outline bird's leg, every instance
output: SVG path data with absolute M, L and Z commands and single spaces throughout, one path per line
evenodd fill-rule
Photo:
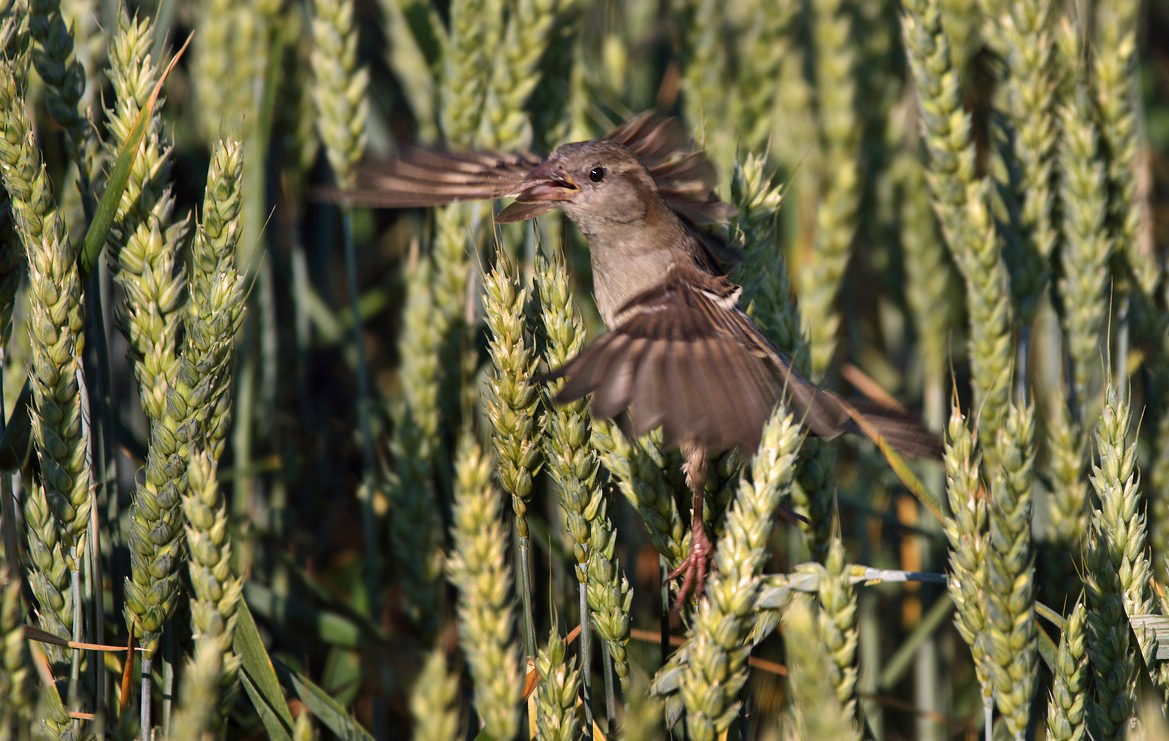
M 670 580 L 683 575 L 683 579 L 675 604 L 675 610 L 679 610 L 692 589 L 695 599 L 700 598 L 703 594 L 709 558 L 713 549 L 706 533 L 703 518 L 703 511 L 707 470 L 706 448 L 696 444 L 683 445 L 685 478 L 693 497 L 691 533 L 692 537 L 689 552 L 681 564 L 669 576 Z

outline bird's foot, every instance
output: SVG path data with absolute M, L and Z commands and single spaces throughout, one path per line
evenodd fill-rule
M 708 570 L 708 564 L 712 551 L 712 547 L 703 527 L 699 526 L 693 529 L 690 549 L 688 554 L 679 566 L 667 576 L 671 580 L 680 576 L 684 577 L 671 612 L 679 613 L 687 598 L 692 592 L 695 599 L 700 599 L 704 591 L 706 577 Z

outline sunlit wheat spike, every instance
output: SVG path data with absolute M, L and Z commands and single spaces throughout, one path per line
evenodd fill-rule
M 569 404 L 549 406 L 543 420 L 546 465 L 557 484 L 562 509 L 566 518 L 566 531 L 573 545 L 577 580 L 582 583 L 586 581 L 589 556 L 589 525 L 588 514 L 592 500 L 602 495 L 596 480 L 598 465 L 589 440 L 590 423 L 583 399 Z M 582 320 L 575 308 L 564 258 L 557 252 L 552 259 L 539 258 L 536 284 L 547 345 L 545 355 L 549 367 L 560 367 L 582 349 L 586 339 Z M 550 396 L 557 392 L 564 381 L 553 381 L 547 389 Z
M 593 421 L 593 443 L 606 470 L 616 478 L 620 491 L 641 516 L 655 550 L 665 558 L 671 569 L 677 566 L 686 555 L 684 540 L 687 534 L 675 497 L 675 488 L 666 475 L 665 467 L 680 465 L 662 450 L 660 431 L 655 431 L 635 443 L 626 438 L 612 422 L 607 420 Z
M 1147 518 L 1138 485 L 1139 474 L 1136 468 L 1136 446 L 1127 442 L 1130 408 L 1121 398 L 1115 386 L 1109 385 L 1096 435 L 1099 463 L 1093 466 L 1090 479 L 1099 501 L 1099 508 L 1093 512 L 1091 556 L 1095 556 L 1095 564 L 1112 572 L 1109 576 L 1092 575 L 1089 579 L 1090 622 L 1109 617 L 1118 597 L 1124 606 L 1121 617 L 1131 619 L 1155 614 L 1148 553 Z M 1134 624 L 1132 630 L 1146 666 L 1155 666 L 1156 641 L 1151 629 L 1142 624 Z M 1097 628 L 1115 632 L 1127 627 L 1127 620 L 1124 626 L 1097 624 Z M 1108 696 L 1098 692 L 1098 700 L 1108 702 Z M 1153 677 L 1164 683 L 1164 675 L 1156 672 Z M 1109 710 L 1113 720 L 1119 720 L 1119 713 Z M 1120 637 L 1114 636 L 1105 640 L 1119 643 Z M 1126 629 L 1124 639 L 1127 643 L 1129 633 Z M 1101 685 L 1108 690 L 1108 682 Z
M 957 609 L 955 624 L 963 638 L 971 648 L 980 685 L 986 699 L 990 690 L 991 671 L 986 643 L 987 557 L 987 502 L 982 490 L 980 471 L 982 459 L 966 419 L 955 407 L 949 421 L 945 459 L 947 500 L 950 513 L 943 525 L 951 549 L 948 589 Z
M 61 552 L 70 570 L 75 570 L 84 547 L 92 501 L 91 476 L 86 457 L 90 437 L 82 418 L 87 414 L 80 389 L 83 316 L 81 279 L 62 219 L 51 203 L 51 187 L 41 160 L 20 92 L 16 89 L 17 73 L 6 64 L 0 71 L 0 109 L 4 116 L 5 141 L 0 147 L 0 175 L 10 196 L 16 226 L 29 264 L 29 290 L 28 325 L 31 348 L 32 434 L 46 497 L 59 531 Z
M 1086 613 L 1082 598 L 1076 602 L 1075 606 L 1065 622 L 1053 670 L 1054 677 L 1049 698 L 1046 725 L 1048 736 L 1055 741 L 1082 741 L 1087 735 L 1086 721 L 1088 672 L 1085 631 Z
M 568 405 L 551 407 L 544 414 L 545 459 L 558 489 L 561 506 L 572 543 L 578 581 L 585 584 L 587 603 L 593 612 L 592 621 L 607 645 L 617 674 L 623 686 L 628 682 L 629 668 L 625 650 L 630 639 L 632 590 L 615 557 L 616 532 L 608 515 L 606 500 L 598 479 L 599 467 L 597 453 L 592 444 L 592 426 L 582 400 Z M 560 366 L 584 345 L 583 325 L 575 309 L 564 262 L 557 252 L 556 258 L 537 264 L 537 286 L 547 342 L 546 357 L 551 368 Z M 554 382 L 548 390 L 551 396 L 563 382 Z
M 1091 59 L 1097 125 L 1104 144 L 1104 160 L 1107 164 L 1109 232 L 1116 243 L 1116 248 L 1125 257 L 1141 291 L 1146 295 L 1152 294 L 1159 282 L 1161 273 L 1154 255 L 1148 252 L 1138 235 L 1140 216 L 1137 200 L 1136 172 L 1139 138 L 1135 105 L 1138 96 L 1137 55 L 1137 32 L 1140 3 L 1133 0 L 1123 0 L 1099 6 L 1096 11 L 1094 49 Z
M 500 249 L 494 269 L 484 277 L 484 312 L 490 336 L 489 352 L 494 370 L 489 385 L 490 397 L 487 402 L 487 415 L 492 425 L 501 486 L 512 496 L 518 536 L 527 537 L 526 513 L 532 490 L 532 478 L 540 465 L 540 449 L 536 435 L 537 409 L 539 405 L 539 391 L 534 382 L 538 360 L 535 355 L 530 330 L 526 327 L 525 308 L 528 302 L 528 290 L 520 285 L 517 268 Z
M 228 513 L 226 503 L 220 491 L 215 462 L 205 451 L 194 452 L 188 468 L 188 490 L 183 499 L 186 537 L 190 555 L 189 570 L 192 589 L 191 608 L 192 634 L 197 644 L 195 663 L 200 661 L 201 642 L 209 642 L 217 657 L 217 678 L 210 679 L 216 704 L 224 716 L 234 702 L 240 658 L 233 653 L 232 644 L 244 582 L 235 573 L 231 564 L 232 546 L 228 528 Z
M 828 669 L 831 663 L 817 630 L 815 619 L 808 599 L 800 594 L 784 613 L 784 629 L 788 663 L 791 669 L 790 680 L 793 706 L 799 738 L 830 738 L 844 741 L 861 738 L 856 725 L 844 711 L 834 692 Z
M 201 221 L 197 225 L 190 265 L 189 297 L 186 309 L 186 334 L 175 387 L 188 389 L 193 404 L 189 412 L 198 422 L 200 435 L 199 444 L 215 461 L 221 457 L 225 443 L 230 413 L 229 378 L 235 338 L 242 323 L 246 297 L 245 280 L 237 263 L 237 249 L 242 228 L 240 210 L 243 164 L 242 145 L 237 141 L 229 139 L 215 144 L 208 173 Z
M 178 371 L 178 340 L 185 297 L 185 273 L 178 259 L 179 244 L 186 237 L 187 221 L 173 222 L 174 199 L 169 183 L 171 168 L 171 149 L 156 111 L 148 126 L 143 146 L 136 160 L 110 236 L 115 278 L 126 296 L 118 314 L 118 324 L 132 347 L 133 368 L 148 419 L 155 423 L 165 415 L 166 394 Z M 110 75 L 116 98 L 113 110 L 109 111 L 111 139 L 106 145 L 111 168 L 124 145 L 138 116 L 162 73 L 153 53 L 153 25 L 147 20 L 129 19 L 122 15 L 110 51 Z
M 444 649 L 438 648 L 428 654 L 410 692 L 409 707 L 415 723 L 413 738 L 417 741 L 456 741 L 460 730 L 458 710 L 459 688 L 458 677 L 447 669 Z
M 770 182 L 763 158 L 750 154 L 736 169 L 731 186 L 732 201 L 739 210 L 733 225 L 743 244 L 744 261 L 740 273 L 744 282 L 744 295 L 748 310 L 773 342 L 788 354 L 795 370 L 807 374 L 811 367 L 810 346 L 801 325 L 778 240 L 777 217 L 783 196 L 781 187 Z M 835 455 L 833 447 L 816 440 L 805 440 L 792 493 L 793 508 L 806 519 L 799 526 L 815 559 L 822 560 L 827 553 L 834 493 L 833 474 Z
M 473 144 L 483 108 L 492 51 L 498 48 L 502 19 L 501 7 L 497 0 L 455 0 L 451 7 L 451 25 L 444 41 L 441 81 L 439 89 L 440 107 L 439 113 L 441 128 L 447 140 L 467 145 Z
M 113 107 L 106 111 L 109 133 L 107 149 L 111 155 L 109 162 L 110 168 L 128 139 L 138 115 L 154 90 L 161 70 L 153 51 L 153 25 L 148 19 L 128 18 L 124 13 L 119 15 L 117 29 L 109 48 L 109 75 L 114 91 Z M 142 151 L 135 159 L 128 185 L 122 196 L 112 236 L 112 246 L 115 251 L 121 248 L 139 223 L 143 222 L 160 201 L 166 201 L 170 188 L 171 148 L 163 133 L 163 127 L 156 110 L 155 117 L 148 126 Z
M 1004 717 L 1008 730 L 1017 738 L 1025 735 L 1029 722 L 1031 705 L 1036 687 L 1035 678 L 1038 662 L 1036 645 L 1034 555 L 1031 539 L 1035 449 L 1034 408 L 1010 406 L 1006 427 L 998 432 L 997 468 L 990 472 L 990 486 L 986 621 L 986 646 L 990 656 L 996 703 Z
M 858 224 L 857 219 L 862 182 L 859 162 L 861 122 L 858 115 L 856 55 L 849 41 L 851 30 L 850 9 L 843 3 L 832 0 L 813 4 L 812 20 L 818 116 L 821 135 L 821 151 L 818 160 L 818 200 L 815 219 L 815 235 L 809 263 L 799 274 L 801 313 L 811 349 L 811 371 L 813 379 L 822 377 L 834 356 L 841 319 L 840 309 L 836 305 L 842 286 Z
M 0 737 L 20 737 L 13 733 L 21 728 L 31 728 L 34 719 L 35 704 L 30 681 L 33 673 L 31 659 L 26 641 L 20 591 L 21 582 L 13 571 L 0 575 L 0 697 L 4 698 L 0 703 Z M 7 563 L 15 564 L 15 557 Z
M 1072 363 L 1071 393 L 1081 424 L 1095 391 L 1091 383 L 1099 374 L 1102 332 L 1108 312 L 1108 262 L 1112 252 L 1112 242 L 1106 228 L 1108 202 L 1104 165 L 1099 158 L 1099 137 L 1091 117 L 1090 101 L 1085 87 L 1077 84 L 1075 95 L 1061 111 L 1061 195 L 1063 240 L 1060 288 L 1063 309 L 1062 322 Z
M 409 288 L 403 313 L 400 352 L 401 403 L 394 409 L 394 430 L 391 444 L 395 455 L 397 480 L 388 486 L 393 515 L 390 519 L 389 541 L 396 562 L 408 617 L 428 634 L 436 631 L 442 603 L 441 585 L 443 538 L 433 474 L 440 418 L 438 406 L 441 330 L 430 288 L 431 262 L 423 258 L 414 269 L 407 272 Z
M 575 657 L 567 656 L 563 638 L 560 634 L 554 620 L 547 644 L 540 649 L 535 664 L 539 679 L 536 702 L 536 724 L 539 730 L 539 737 L 548 741 L 574 741 L 580 737 L 579 723 L 575 712 L 581 684 Z
M 743 244 L 743 264 L 738 277 L 742 281 L 744 302 L 754 319 L 767 333 L 769 338 L 790 355 L 797 371 L 807 372 L 810 361 L 796 308 L 777 229 L 777 220 L 784 196 L 783 186 L 771 183 L 771 175 L 762 156 L 751 154 L 736 165 L 731 184 L 731 199 L 738 211 L 731 225 Z
M 364 153 L 366 137 L 368 71 L 357 64 L 357 33 L 353 18 L 354 3 L 348 0 L 315 0 L 313 4 L 312 34 L 313 38 L 313 93 L 318 119 L 318 130 L 338 185 L 343 188 L 352 184 L 352 168 Z
M 912 0 L 906 3 L 902 21 L 906 49 L 914 80 L 929 161 L 928 173 L 934 204 L 949 249 L 965 278 L 970 319 L 970 358 L 980 441 L 989 455 L 994 449 L 994 434 L 1003 425 L 1007 411 L 1014 354 L 1011 332 L 1013 314 L 1007 273 L 1001 257 L 1000 243 L 987 201 L 987 182 L 978 176 L 970 117 L 964 110 L 958 88 L 958 74 L 950 59 L 950 43 L 942 25 L 938 0 Z
M 533 478 L 542 464 L 541 446 L 536 434 L 540 394 L 534 382 L 537 362 L 530 330 L 527 325 L 528 290 L 521 285 L 517 270 L 502 245 L 497 252 L 495 267 L 484 277 L 483 306 L 489 333 L 489 352 L 492 366 L 485 403 L 487 417 L 491 424 L 496 455 L 499 462 L 498 479 L 505 492 L 511 496 L 518 544 L 517 579 L 523 611 L 526 653 L 535 653 L 535 628 L 532 608 L 529 558 L 530 552 L 527 513 L 532 493 Z
M 598 480 L 599 464 L 592 442 L 591 424 L 583 399 L 570 404 L 550 406 L 543 418 L 546 463 L 556 485 L 575 560 L 575 572 L 579 584 L 585 585 L 588 605 L 593 611 L 596 627 L 607 643 L 621 682 L 627 681 L 629 669 L 625 655 L 631 624 L 629 613 L 632 597 L 630 587 L 614 557 L 615 532 L 608 516 L 603 491 Z M 539 258 L 537 266 L 537 288 L 547 346 L 545 356 L 550 368 L 561 366 L 584 346 L 585 338 L 583 323 L 574 306 L 567 270 L 562 256 L 558 251 L 552 259 Z M 563 380 L 549 384 L 550 397 L 558 391 Z
M 3 112 L 2 126 L 4 135 L 0 140 L 0 175 L 7 193 L 17 235 L 26 253 L 30 246 L 45 236 L 47 227 L 57 228 L 54 223 L 46 224 L 46 220 L 55 209 L 50 184 L 42 172 L 41 156 L 33 134 L 33 125 L 28 116 L 25 99 L 29 59 L 27 53 L 10 59 L 0 59 L 0 106 Z
M 128 624 L 140 638 L 149 658 L 156 648 L 160 630 L 173 610 L 181 588 L 178 571 L 183 559 L 183 499 L 190 493 L 188 469 L 194 450 L 206 451 L 212 461 L 221 454 L 227 424 L 231 363 L 235 337 L 242 321 L 245 292 L 244 279 L 233 264 L 238 237 L 238 193 L 241 169 L 239 144 L 230 141 L 217 146 L 212 159 L 204 207 L 204 223 L 197 226 L 192 262 L 195 267 L 190 300 L 179 315 L 186 321 L 181 355 L 176 356 L 174 376 L 164 394 L 163 416 L 152 425 L 144 479 L 134 492 L 130 514 L 131 577 L 126 582 L 126 616 Z M 231 574 L 223 573 L 221 562 L 218 575 L 225 590 L 232 592 Z M 210 497 L 205 475 L 197 481 L 205 487 L 194 496 Z M 226 603 L 216 607 L 228 620 L 230 611 Z M 231 661 L 224 661 L 230 673 Z
M 457 458 L 452 535 L 453 547 L 448 563 L 449 576 L 459 591 L 459 634 L 475 688 L 475 707 L 492 738 L 513 738 L 518 728 L 521 681 L 518 650 L 515 644 L 510 571 L 507 566 L 509 543 L 501 522 L 501 500 L 490 481 L 491 461 L 468 436 L 464 435 Z
M 1012 234 L 1003 253 L 1010 270 L 1011 285 L 1021 322 L 1029 326 L 1040 307 L 1052 270 L 1049 260 L 1056 243 L 1054 171 L 1057 138 L 1055 45 L 1050 29 L 1051 2 L 1012 2 L 989 10 L 988 39 L 1003 59 L 998 107 L 1003 109 L 994 116 L 998 148 L 994 174 L 1005 211 L 1003 218 Z
M 773 413 L 763 432 L 762 442 L 751 462 L 751 477 L 742 481 L 727 518 L 725 534 L 718 542 L 704 599 L 700 604 L 688 642 L 687 659 L 681 681 L 680 695 L 687 712 L 687 730 L 694 739 L 713 739 L 728 728 L 740 704 L 739 693 L 747 679 L 747 660 L 752 644 L 747 640 L 754 623 L 752 612 L 767 551 L 766 544 L 776 521 L 777 508 L 790 487 L 795 473 L 795 457 L 802 435 L 798 424 L 781 404 Z
M 1115 387 L 1110 384 L 1096 435 L 1099 462 L 1092 467 L 1091 482 L 1099 500 L 1099 508 L 1092 511 L 1087 552 L 1085 560 L 1089 657 L 1095 674 L 1095 711 L 1090 715 L 1093 737 L 1121 738 L 1135 710 L 1135 674 L 1137 666 L 1131 651 L 1145 648 L 1131 645 L 1129 615 L 1148 613 L 1149 568 L 1145 554 L 1145 520 L 1136 483 L 1136 448 L 1127 442 L 1129 406 L 1121 401 Z
M 563 16 L 563 6 L 573 5 L 572 0 L 519 0 L 514 5 L 501 42 L 488 61 L 491 69 L 476 140 L 485 146 L 506 151 L 530 147 L 532 136 L 526 106 L 541 79 L 540 63 L 552 39 L 558 32 L 557 23 Z
M 830 662 L 829 672 L 830 682 L 846 718 L 855 720 L 857 709 L 857 675 L 856 656 L 858 643 L 856 594 L 847 577 L 843 546 L 839 538 L 834 538 L 831 543 L 825 565 L 825 570 L 817 591 L 820 608 L 817 613 L 818 632 Z
M 630 669 L 626 650 L 631 637 L 633 591 L 616 557 L 617 533 L 608 515 L 606 499 L 597 486 L 596 490 L 600 500 L 594 506 L 590 504 L 592 515 L 589 521 L 589 558 L 587 566 L 587 600 L 592 611 L 592 621 L 598 632 L 606 642 L 615 672 L 624 689 L 627 685 Z
M 46 84 L 48 94 L 46 102 L 50 114 L 66 130 L 74 156 L 84 151 L 86 138 L 89 134 L 90 122 L 88 112 L 81 109 L 86 83 L 85 70 L 74 54 L 74 37 L 62 14 L 61 0 L 30 0 L 29 28 L 37 44 L 33 56 L 37 72 Z
M 69 590 L 70 572 L 78 566 L 92 504 L 91 477 L 86 462 L 88 439 L 82 420 L 82 399 L 79 391 L 80 337 L 83 322 L 80 281 L 63 224 L 51 200 L 51 188 L 37 149 L 21 86 L 27 79 L 27 55 L 11 59 L 0 59 L 0 110 L 3 132 L 0 138 L 0 178 L 9 197 L 13 226 L 29 261 L 28 332 L 33 403 L 30 415 L 37 458 L 41 467 L 40 481 L 26 481 L 25 521 L 31 571 L 28 577 L 39 607 L 38 614 L 42 627 L 60 637 L 73 637 L 73 599 Z M 57 647 L 45 649 L 53 661 L 61 661 L 65 654 Z

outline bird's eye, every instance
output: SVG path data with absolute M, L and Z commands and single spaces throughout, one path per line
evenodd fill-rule
M 594 166 L 589 173 L 590 180 L 594 182 L 598 182 L 602 181 L 606 174 L 606 169 L 602 166 Z

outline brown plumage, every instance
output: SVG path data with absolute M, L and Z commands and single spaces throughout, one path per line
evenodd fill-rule
M 739 305 L 741 289 L 724 276 L 738 261 L 738 251 L 700 226 L 725 223 L 735 210 L 715 196 L 716 171 L 704 152 L 696 150 L 677 120 L 645 113 L 598 140 L 563 145 L 544 161 L 528 155 L 439 152 L 409 148 L 398 161 L 368 163 L 359 170 L 357 189 L 340 197 L 348 203 L 379 207 L 424 207 L 459 201 L 516 197 L 498 216 L 499 222 L 521 221 L 559 207 L 588 239 L 597 308 L 610 331 L 550 375 L 566 379 L 555 401 L 562 403 L 593 394 L 593 416 L 617 419 L 632 437 L 661 425 L 667 444 L 683 448 L 693 503 L 691 553 L 675 573 L 684 575 L 679 602 L 691 588 L 701 595 L 710 545 L 703 528 L 702 513 L 707 454 L 737 447 L 750 454 L 759 443 L 762 428 L 777 403 L 784 401 L 811 434 L 828 438 L 847 432 L 882 438 L 895 449 L 914 456 L 940 457 L 941 443 L 908 415 L 866 402 L 850 402 L 807 381 L 791 369 L 789 360 L 765 338 Z

